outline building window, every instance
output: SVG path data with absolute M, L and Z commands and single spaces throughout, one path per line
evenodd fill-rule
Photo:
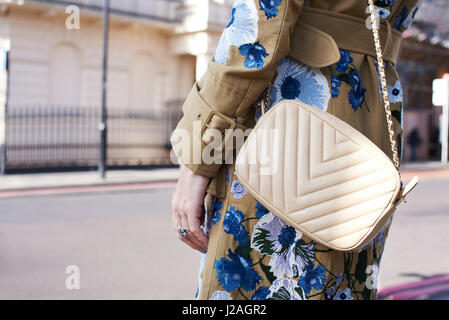
M 157 109 L 161 107 L 157 105 L 159 101 L 158 97 L 159 93 L 157 82 L 157 74 L 151 55 L 144 53 L 139 53 L 134 56 L 131 62 L 130 69 L 130 83 L 129 81 L 130 89 L 130 104 L 133 109 L 137 108 L 140 109 Z
M 50 103 L 54 106 L 80 106 L 81 79 L 81 56 L 79 51 L 74 46 L 67 44 L 58 44 L 53 50 L 50 57 Z

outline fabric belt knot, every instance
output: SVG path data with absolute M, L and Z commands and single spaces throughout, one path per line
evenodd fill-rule
M 308 7 L 304 7 L 303 11 L 293 31 L 291 39 L 291 48 L 289 54 L 290 57 L 304 64 L 319 68 L 328 66 L 338 62 L 341 59 L 339 49 L 347 50 L 376 57 L 376 51 L 372 39 L 372 31 L 366 27 L 366 20 L 359 18 L 326 10 L 319 9 Z M 380 31 L 381 44 L 384 49 L 384 60 L 395 64 L 398 56 L 402 37 L 402 33 L 392 28 L 388 20 L 381 20 Z

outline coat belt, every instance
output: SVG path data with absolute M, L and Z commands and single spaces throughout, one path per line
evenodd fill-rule
M 289 56 L 294 59 L 307 65 L 318 68 L 325 67 L 338 62 L 340 59 L 340 54 L 339 49 L 347 50 L 376 57 L 376 54 L 372 31 L 366 27 L 371 25 L 370 20 L 366 20 L 347 15 L 325 10 L 308 7 L 304 7 L 301 15 L 293 31 Z M 395 63 L 399 52 L 402 36 L 401 32 L 391 28 L 390 23 L 386 20 L 381 20 L 380 35 L 382 48 L 385 61 Z

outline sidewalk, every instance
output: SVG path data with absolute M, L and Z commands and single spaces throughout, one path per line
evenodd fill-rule
M 31 174 L 15 174 L 0 176 L 0 192 L 18 190 L 29 190 L 36 189 L 93 186 L 115 185 L 145 183 L 158 182 L 176 181 L 179 173 L 179 168 L 164 168 L 162 169 L 134 170 L 114 170 L 108 171 L 105 179 L 102 179 L 97 171 L 81 172 L 47 173 Z M 449 165 L 444 166 L 439 162 L 420 162 L 416 163 L 406 163 L 401 166 L 402 178 L 409 181 L 414 175 L 418 175 L 422 179 L 449 178 Z
M 97 171 L 82 172 L 45 173 L 33 174 L 15 174 L 0 176 L 0 192 L 18 190 L 25 190 L 55 188 L 80 187 L 85 186 L 96 186 L 115 185 L 159 182 L 176 181 L 179 173 L 179 168 L 165 168 L 161 169 L 135 170 L 111 170 L 106 173 L 106 178 L 102 179 Z
M 441 170 L 445 171 L 449 170 L 449 164 L 444 165 L 439 161 L 429 161 L 427 162 L 410 162 L 401 164 L 401 171 L 441 171 Z
M 401 164 L 401 175 L 402 179 L 406 181 L 411 180 L 415 176 L 419 176 L 420 180 L 431 179 L 449 179 L 449 164 L 444 165 L 438 161 L 431 161 L 427 162 L 417 162 L 407 163 Z

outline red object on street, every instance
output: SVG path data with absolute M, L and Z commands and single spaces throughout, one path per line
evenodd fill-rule
M 395 286 L 379 290 L 378 295 L 380 299 L 399 300 L 429 299 L 428 298 L 441 296 L 449 294 L 449 275 L 445 275 L 425 279 L 421 281 Z

